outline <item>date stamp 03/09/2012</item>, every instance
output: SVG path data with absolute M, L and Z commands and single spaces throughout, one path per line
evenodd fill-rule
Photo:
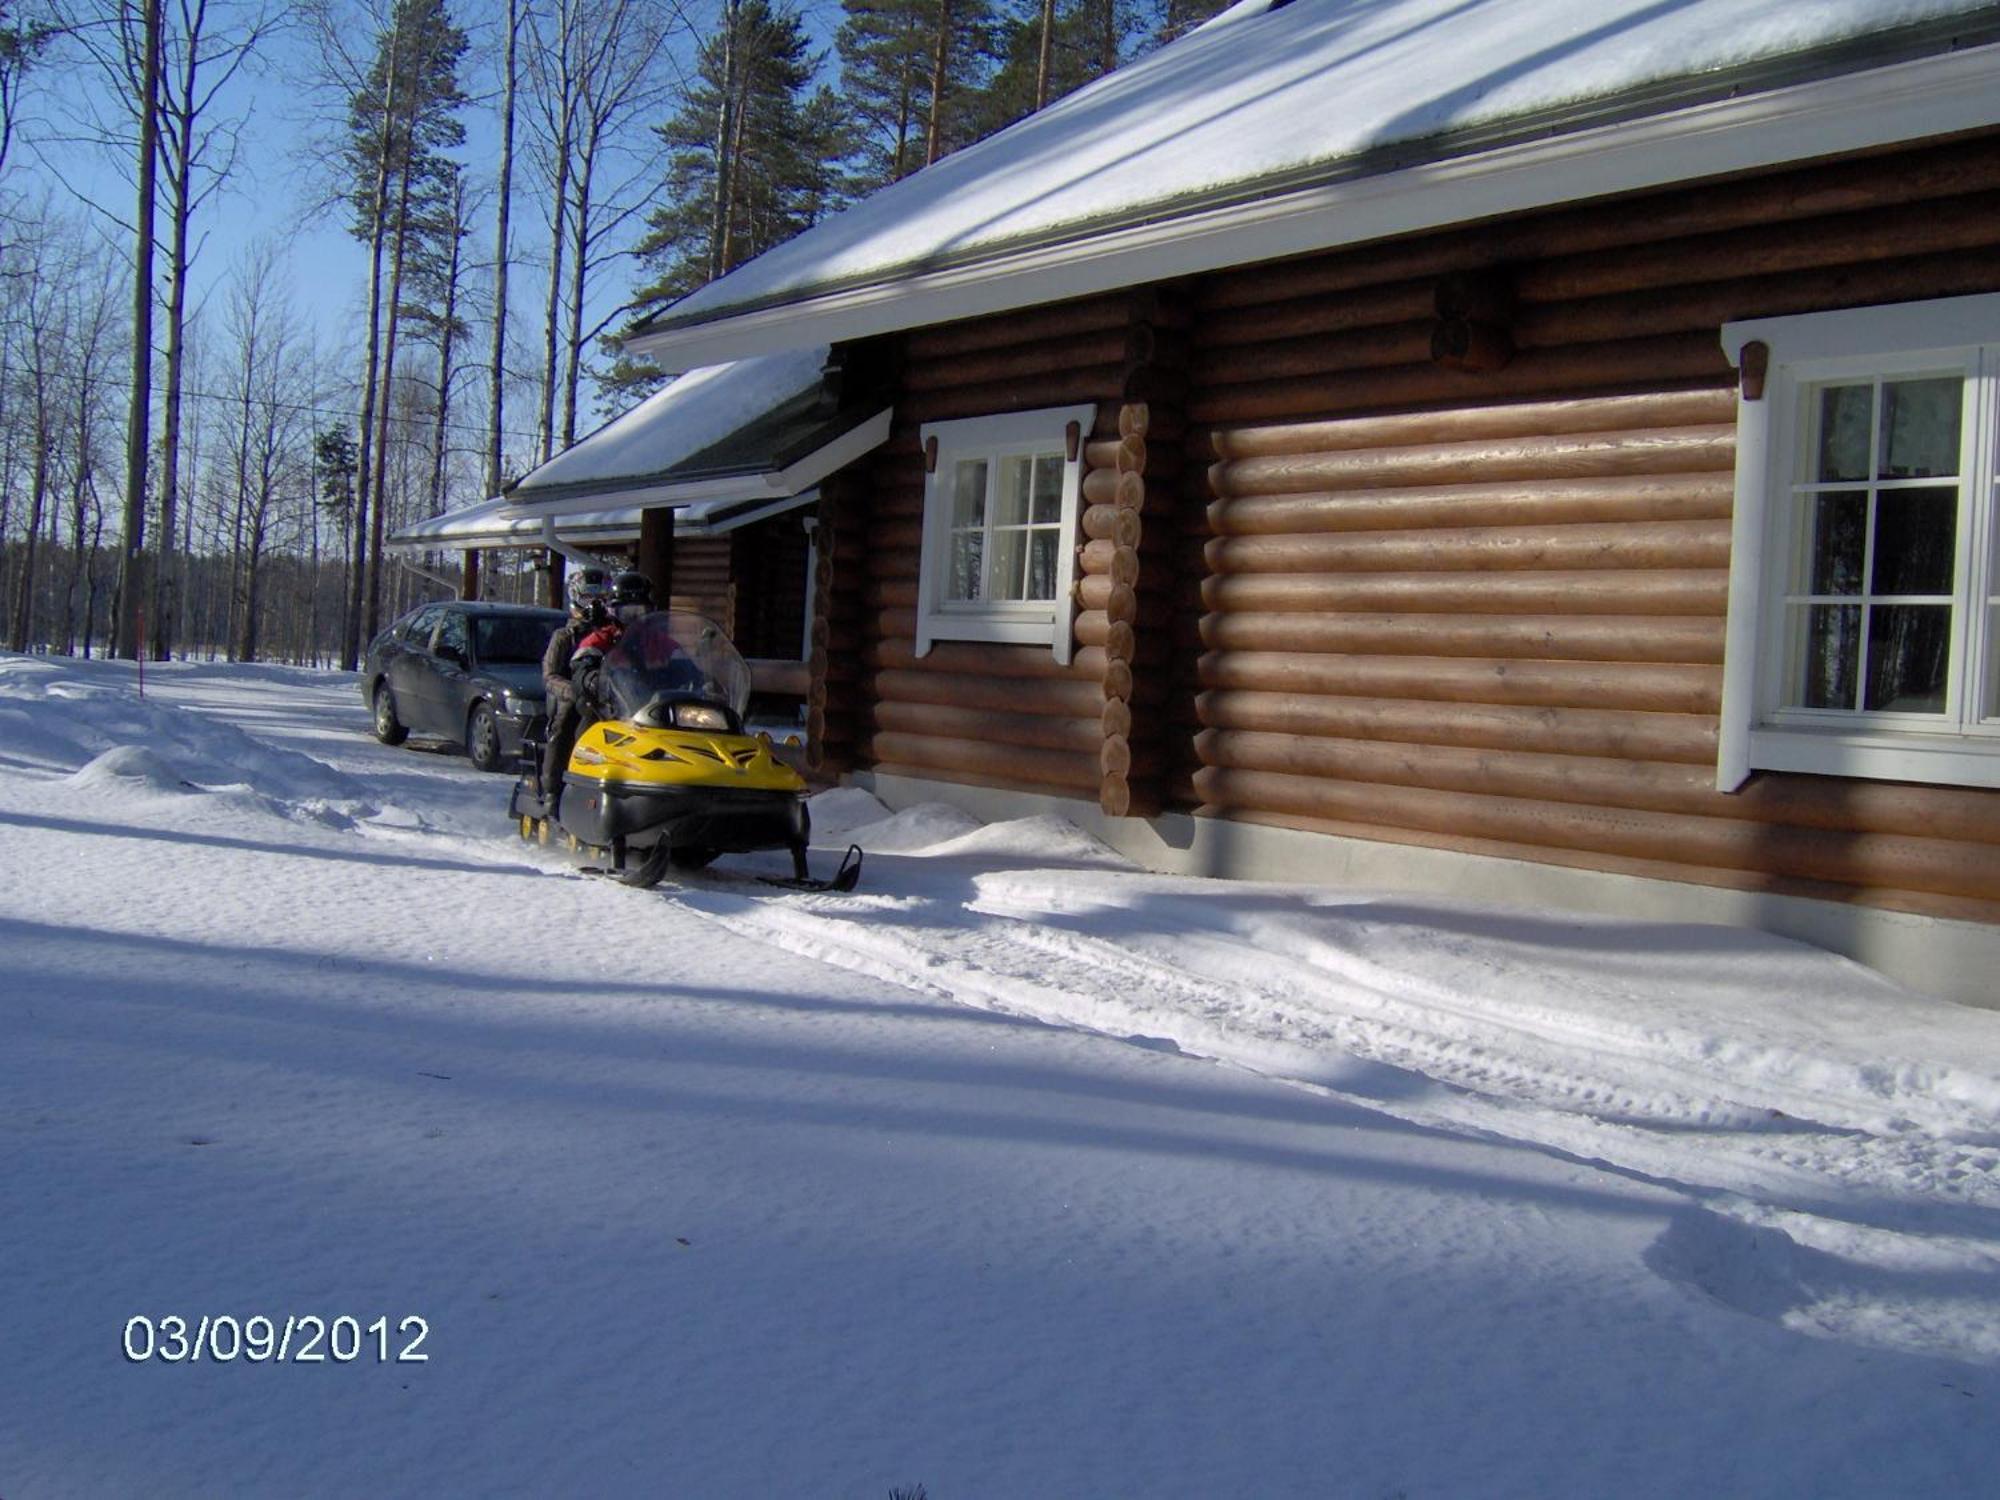
M 322 1363 L 350 1364 L 360 1362 L 409 1364 L 429 1361 L 422 1347 L 430 1332 L 427 1319 L 413 1314 L 394 1319 L 382 1314 L 369 1322 L 348 1314 L 328 1318 L 313 1314 L 239 1318 L 229 1315 L 202 1315 L 194 1319 L 172 1314 L 156 1318 L 140 1315 L 126 1319 L 122 1337 L 123 1358 L 132 1363 L 232 1362 L 317 1364 Z

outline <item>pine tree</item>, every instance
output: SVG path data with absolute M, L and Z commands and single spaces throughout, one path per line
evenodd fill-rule
M 352 667 L 363 640 L 375 632 L 380 610 L 389 399 L 395 384 L 396 347 L 406 261 L 422 251 L 426 228 L 441 221 L 436 206 L 447 194 L 453 165 L 444 153 L 462 145 L 465 133 L 455 114 L 465 98 L 457 82 L 457 68 L 467 48 L 466 34 L 452 22 L 443 0 L 398 0 L 363 80 L 349 100 L 349 136 L 343 152 L 353 216 L 350 231 L 370 247 L 369 321 L 363 383 L 353 583 L 358 590 L 366 573 L 366 593 L 350 600 L 349 638 L 343 642 L 343 666 Z
M 979 137 L 983 117 L 980 92 L 1002 39 L 1002 29 L 991 0 L 843 0 L 846 17 L 835 39 L 841 63 L 841 96 L 861 136 L 851 164 L 851 188 L 858 196 L 905 176 Z
M 673 118 L 658 128 L 670 155 L 662 205 L 648 218 L 648 232 L 635 251 L 657 278 L 635 294 L 635 304 L 650 309 L 672 302 L 809 227 L 836 206 L 840 187 L 836 162 L 844 150 L 843 107 L 830 89 L 813 87 L 819 65 L 799 13 L 759 0 L 738 0 L 728 8 L 723 28 L 703 49 L 697 81 Z M 629 397 L 658 385 L 660 377 L 647 367 L 621 360 L 599 383 L 607 393 Z

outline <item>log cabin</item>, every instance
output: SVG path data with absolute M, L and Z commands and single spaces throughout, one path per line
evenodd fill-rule
M 851 408 L 888 411 L 887 439 L 822 476 L 811 632 L 808 756 L 898 805 L 940 797 L 987 816 L 1058 810 L 1154 869 L 1436 892 L 1578 911 L 1761 927 L 1846 953 L 1920 987 L 1976 1004 L 2000 1003 L 2000 6 L 1963 0 L 1685 1 L 1246 0 L 1183 39 L 830 219 L 653 317 L 629 347 L 677 371 L 825 341 Z

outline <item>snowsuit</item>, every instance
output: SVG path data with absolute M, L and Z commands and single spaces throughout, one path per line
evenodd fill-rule
M 545 650 L 542 666 L 547 724 L 541 771 L 541 786 L 550 816 L 554 816 L 562 792 L 564 770 L 582 724 L 573 681 L 574 658 L 579 641 L 597 627 L 593 620 L 573 618 L 553 633 Z

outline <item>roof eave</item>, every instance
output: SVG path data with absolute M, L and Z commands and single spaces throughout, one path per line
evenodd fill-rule
M 2000 44 L 1989 44 L 1664 111 L 1270 196 L 1045 242 L 958 266 L 923 270 L 688 324 L 645 329 L 628 337 L 627 348 L 673 372 L 819 342 L 831 343 L 1013 310 L 1168 279 L 1579 201 L 2000 125 Z
M 629 506 L 679 508 L 706 501 L 780 501 L 795 497 L 828 475 L 887 440 L 893 409 L 884 408 L 789 465 L 776 470 L 665 483 L 636 482 L 620 488 L 617 481 L 577 486 L 571 492 L 535 495 L 516 492 L 509 498 L 522 509 L 543 518 Z

